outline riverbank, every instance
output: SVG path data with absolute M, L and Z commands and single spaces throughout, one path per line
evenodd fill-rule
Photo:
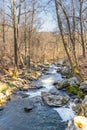
M 86 107 L 83 112 L 81 108 L 86 106 L 87 101 L 86 96 L 86 89 L 84 86 L 84 82 L 80 83 L 78 79 L 75 77 L 70 77 L 69 72 L 70 72 L 70 68 L 66 65 L 64 61 L 63 60 L 55 64 L 53 64 L 49 66 L 46 65 L 42 67 L 38 71 L 38 75 L 40 72 L 41 76 L 40 74 L 36 79 L 34 79 L 30 82 L 28 82 L 30 77 L 30 75 L 26 74 L 27 76 L 27 86 L 29 86 L 25 89 L 24 87 L 26 86 L 26 82 L 24 83 L 25 80 L 22 81 L 22 86 L 25 86 L 20 88 L 21 84 L 13 90 L 12 96 L 10 97 L 11 101 L 7 102 L 7 103 L 6 107 L 5 105 L 3 111 L 0 111 L 0 127 L 2 130 L 6 130 L 10 129 L 15 130 L 19 129 L 24 130 L 24 129 L 29 130 L 42 130 L 40 129 L 47 130 L 68 130 L 67 124 L 67 120 L 68 122 L 72 120 L 76 115 L 81 114 L 85 114 L 86 116 Z M 19 79 L 14 79 L 13 78 L 12 83 L 16 82 L 16 86 Z M 70 130 L 72 129 L 72 125 L 75 126 L 73 125 L 75 124 L 71 124 Z M 23 75 L 19 74 L 21 76 L 25 79 Z M 75 127 L 74 130 L 76 129 Z

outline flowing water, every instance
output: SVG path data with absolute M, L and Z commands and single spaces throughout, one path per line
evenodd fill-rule
M 37 81 L 33 81 L 31 84 L 31 85 L 42 86 L 42 88 L 38 89 L 32 89 L 27 92 L 23 92 L 29 95 L 29 97 L 27 98 L 21 99 L 17 99 L 9 101 L 4 110 L 0 112 L 0 130 L 65 130 L 65 126 L 64 121 L 65 123 L 68 119 L 69 120 L 75 116 L 74 111 L 73 113 L 72 106 L 75 104 L 71 102 L 67 105 L 60 107 L 51 107 L 43 105 L 43 103 L 41 99 L 41 92 L 55 92 L 55 91 L 61 94 L 61 95 L 65 95 L 69 96 L 64 92 L 60 92 L 62 91 L 57 90 L 53 84 L 54 83 L 58 81 L 62 81 L 63 80 L 61 74 L 57 72 L 58 67 L 54 66 L 56 65 L 51 65 L 44 75 L 40 77 Z M 34 109 L 31 111 L 27 113 L 24 111 L 24 107 L 28 106 L 32 106 L 30 105 L 34 105 Z
M 66 93 L 62 92 L 61 92 L 57 90 L 55 90 L 55 86 L 53 85 L 55 82 L 62 81 L 63 80 L 61 74 L 56 72 L 58 71 L 56 70 L 60 67 L 58 67 L 53 64 L 53 65 L 50 66 L 45 75 L 44 75 L 35 82 L 36 81 L 32 82 L 32 86 L 33 84 L 37 86 L 42 86 L 44 87 L 39 90 L 34 91 L 34 90 L 28 92 L 27 95 L 28 93 L 30 98 L 33 97 L 37 96 L 41 96 L 41 92 L 45 92 L 43 91 L 48 92 L 50 92 L 48 91 L 53 90 L 58 91 L 58 93 L 62 94 L 63 95 L 67 95 L 68 96 Z M 53 108 L 54 110 L 58 112 L 58 113 L 62 119 L 62 121 L 66 121 L 72 119 L 75 115 L 73 110 L 72 109 L 73 105 L 74 106 L 76 105 L 72 102 L 70 102 L 68 106 L 59 107 L 57 108 L 58 107 Z

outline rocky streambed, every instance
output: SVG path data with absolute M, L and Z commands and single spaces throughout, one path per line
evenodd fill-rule
M 72 122 L 72 120 L 77 114 L 82 112 L 82 113 L 86 114 L 86 110 L 87 101 L 86 92 L 83 88 L 82 85 L 83 87 L 82 82 L 80 85 L 80 83 L 76 77 L 68 78 L 66 78 L 67 74 L 69 77 L 69 73 L 70 69 L 63 64 L 63 62 L 61 62 L 56 65 L 50 65 L 50 67 L 45 70 L 45 74 L 38 79 L 31 82 L 31 88 L 26 91 L 18 91 L 14 94 L 12 96 L 11 101 L 8 102 L 3 111 L 0 111 L 0 129 L 3 130 L 76 130 L 74 124 L 66 123 L 70 121 Z M 84 111 L 82 111 L 82 104 L 83 106 Z M 83 90 L 85 91 L 85 95 L 84 96 Z

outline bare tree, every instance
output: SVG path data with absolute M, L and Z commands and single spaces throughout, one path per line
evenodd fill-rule
M 81 37 L 82 46 L 83 52 L 83 57 L 85 57 L 86 56 L 85 51 L 85 46 L 84 39 L 83 26 L 83 21 L 84 23 L 83 18 L 82 10 L 83 8 L 83 0 L 79 0 L 80 8 L 79 12 L 80 20 L 80 25 Z
M 72 8 L 73 13 L 72 18 L 72 23 L 71 21 L 70 23 L 70 18 L 69 13 L 68 13 L 66 8 L 64 6 L 61 0 L 55 0 L 56 11 L 57 15 L 58 24 L 62 39 L 63 44 L 67 55 L 69 61 L 73 72 L 75 74 L 76 74 L 78 69 L 80 79 L 82 78 L 80 74 L 77 61 L 75 49 L 75 12 L 73 0 L 72 2 L 73 10 Z M 65 37 L 66 35 L 66 30 L 64 28 L 63 22 L 65 19 L 68 31 L 67 34 L 68 34 L 67 36 L 69 37 L 71 45 L 72 50 L 71 53 L 70 53 L 68 45 L 68 40 L 67 42 Z M 60 12 L 60 10 L 63 14 L 62 17 Z M 72 27 L 71 24 L 71 22 L 73 26 L 73 30 L 71 27 Z M 62 19 L 63 16 L 63 21 Z

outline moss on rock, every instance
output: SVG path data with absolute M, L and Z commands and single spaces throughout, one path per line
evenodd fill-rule
M 67 92 L 71 94 L 74 94 L 80 97 L 80 98 L 84 98 L 84 94 L 80 89 L 78 85 L 74 85 L 72 86 L 68 86 L 67 88 Z
M 77 94 L 80 98 L 84 98 L 85 95 L 84 94 L 80 89 L 77 93 Z

